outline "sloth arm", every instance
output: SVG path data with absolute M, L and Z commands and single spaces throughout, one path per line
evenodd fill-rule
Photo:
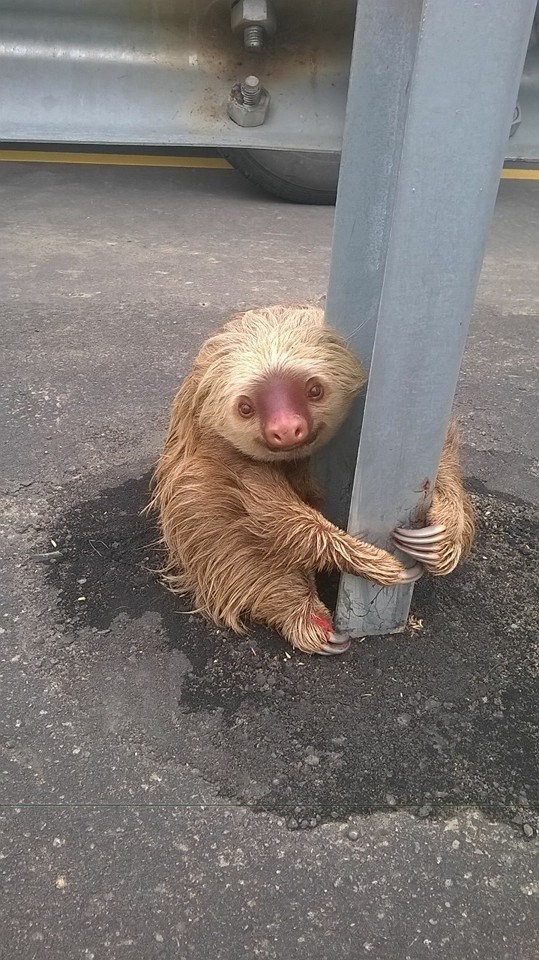
M 426 516 L 426 526 L 416 529 L 397 528 L 393 539 L 398 548 L 423 565 L 428 572 L 435 575 L 445 575 L 453 571 L 460 561 L 468 555 L 474 541 L 475 529 L 474 510 L 470 499 L 463 486 L 460 464 L 458 430 L 456 422 L 452 420 L 447 431 L 430 506 Z
M 418 572 L 417 566 L 406 571 L 399 561 L 386 551 L 354 538 L 334 525 L 318 511 L 303 501 L 282 472 L 268 465 L 251 465 L 241 472 L 239 494 L 242 505 L 246 513 L 245 524 L 251 535 L 267 544 L 268 557 L 292 569 L 299 568 L 307 571 L 335 569 L 362 576 L 383 586 L 416 579 Z

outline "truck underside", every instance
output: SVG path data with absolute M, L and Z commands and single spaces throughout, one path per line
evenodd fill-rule
M 250 0 L 188 0 L 66 0 L 0 0 L 0 79 L 4 95 L 0 106 L 0 139 L 5 143 L 38 143 L 217 148 L 250 178 L 288 199 L 327 203 L 334 201 L 342 139 L 356 6 L 354 0 Z M 536 15 L 506 154 L 507 161 L 539 162 L 539 47 Z M 231 117 L 230 103 L 247 77 L 257 77 L 267 99 L 266 109 L 245 107 L 246 120 Z

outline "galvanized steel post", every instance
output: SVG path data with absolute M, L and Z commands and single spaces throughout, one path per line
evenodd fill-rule
M 346 428 L 331 446 L 321 466 L 328 492 L 328 512 L 352 533 L 388 547 L 392 528 L 407 521 L 420 500 L 425 480 L 435 478 L 456 384 L 536 3 L 532 0 L 363 0 L 358 5 L 326 312 L 328 321 L 347 337 L 370 371 L 366 399 L 357 404 Z M 337 628 L 355 636 L 397 632 L 407 623 L 412 587 L 381 589 L 347 574 L 341 578 L 336 616 Z

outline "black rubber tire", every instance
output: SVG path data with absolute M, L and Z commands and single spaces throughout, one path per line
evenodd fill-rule
M 295 203 L 322 205 L 335 205 L 340 160 L 340 155 L 333 153 L 267 150 L 255 150 L 240 148 L 228 148 L 220 151 L 230 164 L 252 182 L 274 196 Z

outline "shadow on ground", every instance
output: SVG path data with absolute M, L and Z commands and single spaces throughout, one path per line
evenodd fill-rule
M 116 627 L 119 618 L 133 621 L 157 612 L 170 648 L 184 654 L 190 665 L 178 691 L 177 725 L 161 718 L 161 734 L 180 763 L 194 763 L 224 798 L 286 814 L 290 826 L 313 826 L 321 820 L 382 807 L 420 806 L 425 813 L 456 804 L 475 804 L 503 818 L 537 802 L 536 723 L 537 714 L 533 656 L 536 637 L 533 624 L 534 578 L 533 545 L 537 543 L 532 508 L 471 484 L 480 517 L 478 543 L 472 560 L 447 579 L 424 578 L 415 590 L 412 626 L 402 635 L 356 641 L 350 654 L 329 660 L 292 654 L 278 637 L 256 627 L 246 638 L 236 638 L 184 613 L 177 600 L 165 592 L 149 569 L 158 564 L 158 554 L 147 547 L 156 533 L 139 514 L 147 498 L 148 476 L 103 491 L 96 499 L 71 507 L 56 523 L 62 558 L 47 570 L 48 581 L 58 590 L 58 621 L 72 634 L 93 630 L 96 648 L 121 665 L 126 654 Z M 155 649 L 150 646 L 141 653 L 150 671 Z M 188 739 L 178 735 L 178 724 L 190 733 Z

